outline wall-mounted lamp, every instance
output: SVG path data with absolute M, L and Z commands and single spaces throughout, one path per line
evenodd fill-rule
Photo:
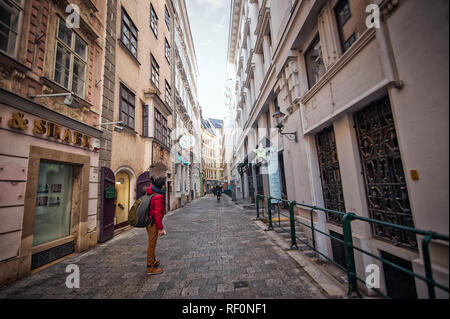
M 29 95 L 28 97 L 32 99 L 36 98 L 51 97 L 55 97 L 66 96 L 63 103 L 72 108 L 79 108 L 79 104 L 72 93 L 56 93 L 58 94 L 54 94 L 34 95 Z
M 287 133 L 283 133 L 284 127 L 284 126 L 281 120 L 280 119 L 284 118 L 286 115 L 282 112 L 281 111 L 279 107 L 277 106 L 274 115 L 273 113 L 273 118 L 275 118 L 277 122 L 276 128 L 277 126 L 280 135 L 285 136 L 291 141 L 295 141 L 297 144 L 298 139 L 297 138 L 297 132 Z

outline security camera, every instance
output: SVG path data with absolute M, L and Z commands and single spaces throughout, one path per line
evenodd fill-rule
M 123 126 L 117 125 L 115 125 L 114 130 L 115 132 L 120 133 L 123 131 Z

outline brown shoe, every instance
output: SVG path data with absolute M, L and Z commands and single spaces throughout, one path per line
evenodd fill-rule
M 160 260 L 158 259 L 156 259 L 153 265 L 151 264 L 147 265 L 148 268 L 154 267 L 158 267 L 160 264 Z
M 152 267 L 148 267 L 147 270 L 147 275 L 157 275 L 163 273 L 163 269 L 161 268 Z

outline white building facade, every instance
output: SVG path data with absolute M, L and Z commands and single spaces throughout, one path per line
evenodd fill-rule
M 229 176 L 234 200 L 254 201 L 256 194 L 279 195 L 290 200 L 411 227 L 437 232 L 449 236 L 448 162 L 448 70 L 448 1 L 393 0 L 320 0 L 304 1 L 282 0 L 232 0 L 228 57 L 229 69 L 226 102 L 229 107 L 225 129 L 225 162 L 230 166 Z M 371 227 L 368 223 L 354 222 L 352 226 L 354 245 L 424 275 L 421 237 L 384 227 Z M 355 259 L 358 276 L 364 277 L 365 266 L 378 263 L 382 270 L 381 291 L 392 296 L 427 298 L 426 284 L 421 280 L 402 277 L 370 256 L 357 253 Z M 448 287 L 448 242 L 431 241 L 430 248 L 434 280 Z M 342 222 L 335 216 L 317 213 L 314 217 L 314 226 L 331 235 L 342 237 Z M 320 251 L 337 262 L 342 262 L 344 248 L 319 235 L 316 239 Z M 271 174 L 266 156 L 278 160 L 279 171 L 275 179 Z M 296 215 L 299 220 L 310 224 L 309 212 L 297 208 Z M 448 298 L 448 293 L 436 288 L 436 296 Z M 262 157 L 261 150 L 273 150 Z
M 172 157 L 174 165 L 174 183 L 171 194 L 171 207 L 175 209 L 200 196 L 201 149 L 201 122 L 197 86 L 198 70 L 195 50 L 188 17 L 187 12 L 186 5 L 184 0 L 174 0 L 173 3 L 175 14 L 175 27 L 174 36 L 175 52 L 174 93 L 175 109 L 173 138 L 174 144 L 172 150 Z M 186 136 L 192 141 L 186 145 Z

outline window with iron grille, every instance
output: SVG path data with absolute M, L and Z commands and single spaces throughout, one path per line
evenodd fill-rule
M 365 183 L 366 193 L 370 217 L 374 219 L 414 228 L 414 223 L 412 215 L 407 186 L 392 112 L 389 97 L 374 102 L 354 115 L 354 116 Z M 417 239 L 415 234 L 407 231 L 379 224 L 372 223 L 372 230 L 375 237 L 392 242 L 396 245 L 417 249 Z
M 150 5 L 150 26 L 153 32 L 156 37 L 158 36 L 158 16 L 157 16 L 155 11 L 152 5 Z
M 171 106 L 171 88 L 167 81 L 165 81 L 165 99 L 168 106 Z
M 320 172 L 323 194 L 324 204 L 325 208 L 341 212 L 345 212 L 345 207 L 342 183 L 335 137 L 333 126 L 331 126 L 316 135 L 316 144 L 319 162 Z M 327 221 L 337 225 L 342 225 L 342 215 L 327 212 Z
M 171 47 L 170 46 L 168 41 L 166 37 L 165 42 L 165 56 L 168 63 L 170 64 Z
M 143 118 L 142 116 L 143 125 L 142 136 L 145 137 L 149 137 L 149 120 L 148 122 L 149 116 L 149 106 L 147 105 L 143 105 Z
M 19 29 L 19 22 L 21 14 L 23 10 L 22 5 L 22 0 L 11 1 L 5 0 L 1 0 L 0 3 L 1 14 L 0 15 L 0 51 L 1 51 L 11 56 L 15 56 L 16 52 L 16 48 L 17 40 Z
M 87 44 L 71 29 L 67 27 L 65 21 L 59 17 L 58 24 L 58 28 L 56 40 L 56 56 L 55 63 L 54 80 L 68 90 L 83 98 L 84 96 L 87 58 Z
M 165 9 L 165 21 L 168 29 L 170 32 L 170 15 L 168 10 L 166 6 Z
M 124 45 L 130 52 L 133 56 L 137 58 L 138 31 L 136 27 L 125 10 L 126 9 L 122 8 L 122 17 L 121 36 L 121 40 Z
M 124 125 L 134 130 L 135 124 L 135 95 L 124 85 L 120 82 L 120 121 L 123 121 Z
M 151 57 L 151 80 L 155 87 L 159 89 L 159 73 L 160 69 L 158 64 L 154 58 L 152 54 Z

